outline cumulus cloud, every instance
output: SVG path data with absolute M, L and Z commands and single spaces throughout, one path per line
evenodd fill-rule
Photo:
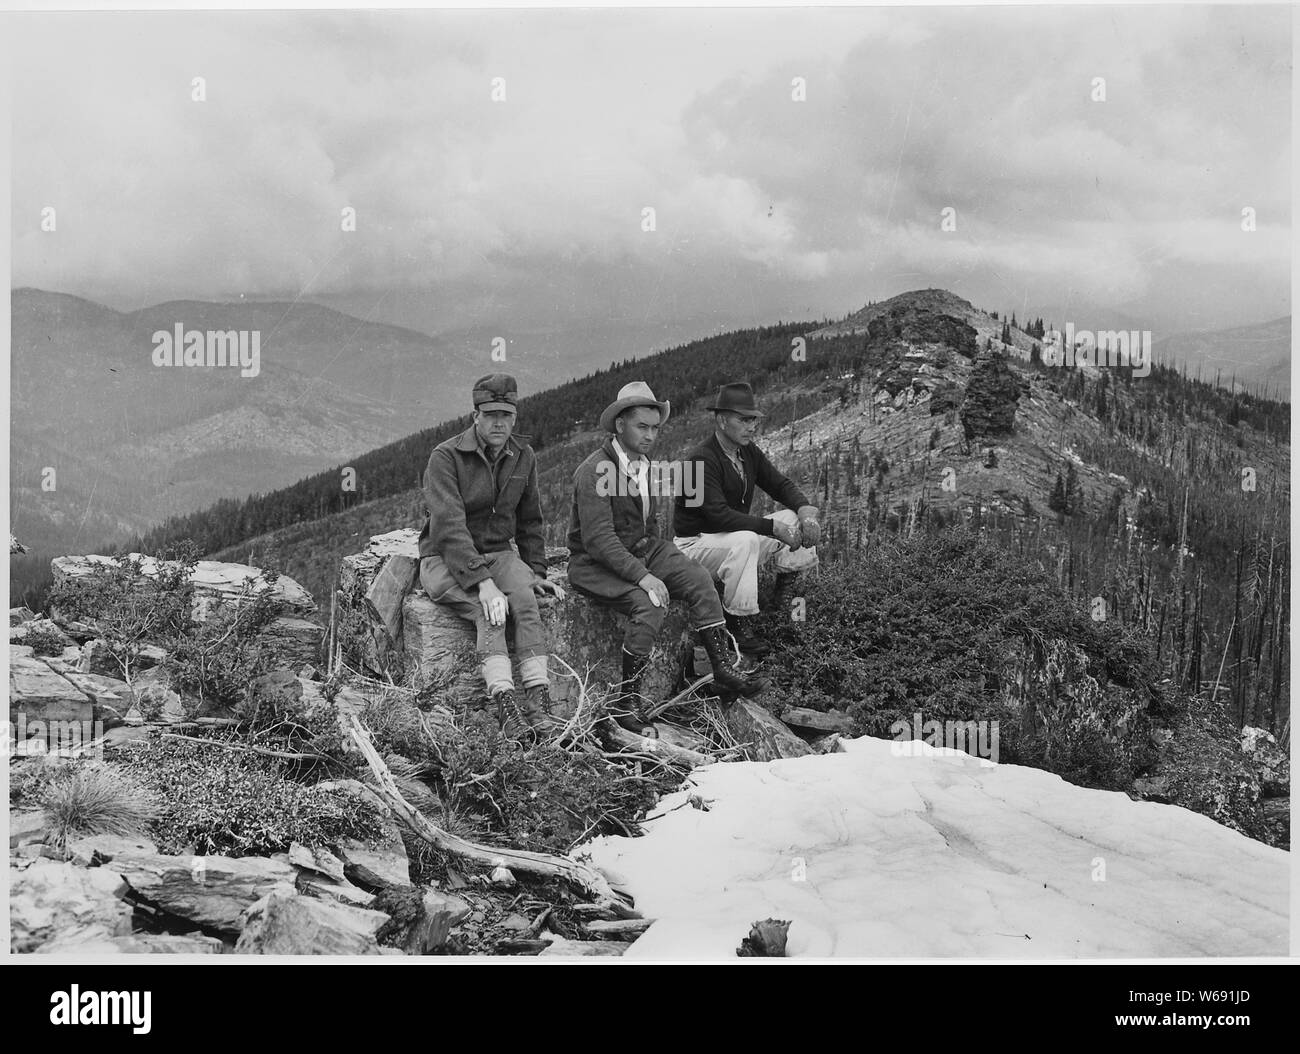
M 19 35 L 13 104 L 13 280 L 132 305 L 174 297 L 307 296 L 429 294 L 423 329 L 479 321 L 491 314 L 613 312 L 597 276 L 613 269 L 629 288 L 650 288 L 658 311 L 739 313 L 801 310 L 837 315 L 905 287 L 947 284 L 966 295 L 1053 299 L 1065 288 L 1103 300 L 1154 298 L 1150 310 L 1171 317 L 1215 296 L 1205 277 L 1221 268 L 1225 285 L 1250 291 L 1229 308 L 1240 322 L 1289 311 L 1290 22 L 1285 8 L 958 8 L 954 9 L 83 14 L 25 17 Z M 39 231 L 40 209 L 58 208 L 58 233 Z M 1259 231 L 1240 231 L 1241 207 L 1258 209 Z M 340 231 L 342 207 L 357 209 L 357 232 Z M 207 102 L 191 102 L 191 80 L 206 78 Z M 941 209 L 956 209 L 957 231 L 940 230 Z M 793 78 L 806 82 L 807 102 L 791 100 Z M 1095 77 L 1106 78 L 1106 102 L 1091 99 Z M 656 209 L 657 230 L 641 229 L 644 207 Z M 496 77 L 504 79 L 507 102 L 490 101 Z M 1178 294 L 1180 267 L 1196 280 Z

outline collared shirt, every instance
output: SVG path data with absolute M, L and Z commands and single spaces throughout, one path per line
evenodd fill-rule
M 474 434 L 478 451 L 490 467 L 493 474 L 494 489 L 498 492 L 502 489 L 501 476 L 501 469 L 509 463 L 509 458 L 513 455 L 508 438 L 504 445 L 498 449 L 494 457 L 491 449 L 475 427 Z
M 649 519 L 650 499 L 648 492 L 647 476 L 649 465 L 648 460 L 642 455 L 638 455 L 635 461 L 636 468 L 633 469 L 631 460 L 619 440 L 615 438 L 612 444 L 623 471 L 629 478 L 636 481 L 640 495 L 643 514 L 643 519 Z
M 718 433 L 718 439 L 719 445 L 727 456 L 728 460 L 739 476 L 742 483 L 742 487 L 746 485 L 746 479 L 743 461 L 740 454 L 740 448 Z

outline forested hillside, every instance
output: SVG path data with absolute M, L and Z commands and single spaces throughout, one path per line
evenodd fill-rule
M 709 433 L 712 420 L 701 410 L 723 380 L 750 379 L 767 413 L 761 444 L 827 509 L 823 564 L 858 560 L 880 533 L 940 530 L 955 522 L 973 523 L 1018 553 L 1055 571 L 1061 583 L 1101 613 L 1147 632 L 1175 682 L 1191 689 L 1217 685 L 1239 718 L 1280 730 L 1286 719 L 1289 580 L 1289 405 L 1227 390 L 1158 365 L 1145 377 L 1129 369 L 1063 368 L 1041 362 L 1039 321 L 1014 324 L 936 289 L 895 297 L 811 338 L 816 325 L 793 323 L 721 335 L 611 368 L 520 401 L 518 429 L 538 448 L 549 544 L 561 545 L 568 528 L 571 472 L 599 441 L 596 419 L 623 383 L 643 379 L 675 408 L 655 455 L 670 460 Z M 468 426 L 466 416 L 418 433 L 274 493 L 221 502 L 202 512 L 170 520 L 131 547 L 152 552 L 189 537 L 208 555 L 276 567 L 326 598 L 340 557 L 361 548 L 370 535 L 419 524 L 425 515 L 418 484 L 432 446 Z

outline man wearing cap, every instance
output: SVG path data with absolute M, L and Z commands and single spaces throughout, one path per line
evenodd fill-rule
M 575 470 L 569 545 L 569 580 L 574 589 L 628 616 L 622 644 L 622 677 L 609 708 L 617 724 L 642 735 L 656 734 L 643 705 L 641 680 L 670 599 L 681 599 L 687 604 L 693 628 L 698 632 L 713 667 L 714 685 L 725 700 L 757 694 L 768 682 L 740 677 L 728 662 L 724 614 L 710 575 L 701 565 L 686 558 L 672 543 L 661 537 L 650 511 L 649 452 L 670 412 L 670 403 L 658 401 L 644 381 L 625 385 L 600 417 L 600 427 L 610 437 Z
M 777 572 L 777 602 L 783 602 L 790 594 L 797 574 L 818 565 L 815 547 L 820 538 L 817 509 L 791 480 L 777 470 L 752 440 L 761 416 L 749 383 L 722 384 L 710 410 L 714 411 L 715 433 L 685 457 L 696 465 L 696 478 L 702 479 L 702 496 L 678 495 L 675 503 L 674 542 L 682 552 L 721 578 L 727 623 L 742 650 L 760 656 L 770 650 L 747 630 L 746 618 L 758 614 L 758 567 L 770 560 Z M 763 517 L 749 514 L 757 487 L 788 508 Z
M 559 587 L 547 580 L 543 528 L 535 452 L 512 433 L 516 418 L 517 386 L 514 378 L 501 373 L 482 377 L 474 384 L 472 426 L 434 448 L 424 475 L 423 488 L 429 514 L 420 533 L 420 582 L 431 599 L 475 624 L 484 680 L 503 732 L 528 744 L 559 725 L 550 715 L 548 650 L 536 599 L 541 595 L 564 596 Z M 516 691 L 505 636 L 507 617 L 513 617 L 523 691 L 521 699 Z

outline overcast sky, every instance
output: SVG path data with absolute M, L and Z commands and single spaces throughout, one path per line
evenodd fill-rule
M 944 286 L 988 309 L 1114 311 L 1167 331 L 1262 321 L 1290 313 L 1290 11 L 1282 7 L 1216 8 L 997 8 L 296 13 L 126 13 L 23 16 L 16 36 L 12 123 L 13 283 L 81 294 L 124 310 L 173 298 L 300 297 L 432 331 L 478 326 L 836 317 L 911 287 Z M 57 233 L 40 232 L 40 209 L 57 207 Z M 339 231 L 342 207 L 357 209 L 357 232 Z M 206 78 L 206 102 L 191 102 L 192 77 Z M 1244 206 L 1256 209 L 1258 231 L 1241 231 Z M 806 102 L 791 101 L 793 77 L 806 78 Z M 656 209 L 657 231 L 641 231 L 643 207 Z M 956 232 L 939 229 L 944 207 L 956 209 Z M 506 102 L 490 100 L 493 77 L 505 78 Z M 1105 77 L 1105 102 L 1091 100 L 1094 77 Z

